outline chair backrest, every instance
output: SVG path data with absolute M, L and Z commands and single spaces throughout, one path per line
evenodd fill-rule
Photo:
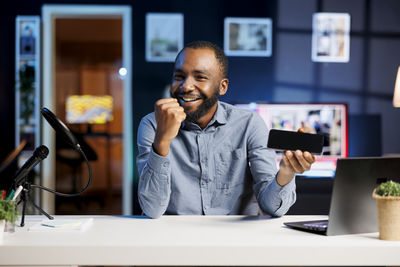
M 4 189 L 9 190 L 11 187 L 13 183 L 13 178 L 15 174 L 18 169 L 18 158 L 20 157 L 21 153 L 23 150 L 27 145 L 27 141 L 23 139 L 19 145 L 19 146 L 12 151 L 3 161 L 0 165 L 0 189 Z
M 4 171 L 11 165 L 15 162 L 16 162 L 21 153 L 27 144 L 27 142 L 26 140 L 22 140 L 18 147 L 13 150 L 0 165 L 0 174 Z

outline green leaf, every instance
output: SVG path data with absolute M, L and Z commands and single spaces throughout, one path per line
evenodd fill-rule
M 382 183 L 378 188 L 377 187 L 376 193 L 381 196 L 400 196 L 400 183 L 390 181 Z
M 19 214 L 18 213 L 16 207 L 16 202 L 11 200 L 0 200 L 0 220 L 4 220 L 3 219 L 14 224 L 15 224 Z

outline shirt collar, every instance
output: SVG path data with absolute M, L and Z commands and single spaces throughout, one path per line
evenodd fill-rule
M 217 126 L 226 124 L 227 120 L 227 113 L 224 106 L 222 106 L 219 100 L 217 103 L 217 108 L 216 112 L 211 120 L 208 124 L 206 128 L 210 126 L 215 124 Z M 193 123 L 184 121 L 181 126 L 182 129 L 192 129 L 194 125 L 194 127 L 198 126 Z
M 226 124 L 227 120 L 227 114 L 224 106 L 222 105 L 221 104 L 219 100 L 218 102 L 217 109 L 215 114 L 214 115 L 214 116 L 208 125 L 208 126 L 213 124 L 216 123 L 221 125 Z

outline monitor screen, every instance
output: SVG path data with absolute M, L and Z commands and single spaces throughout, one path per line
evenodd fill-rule
M 113 119 L 113 97 L 108 95 L 97 96 L 91 95 L 72 95 L 67 97 L 66 104 L 66 121 L 69 123 L 80 123 L 99 124 L 103 124 L 108 122 Z
M 322 134 L 324 137 L 324 146 L 322 155 L 316 155 L 316 161 L 312 166 L 310 170 L 302 174 L 303 176 L 318 177 L 333 177 L 336 169 L 336 162 L 338 158 L 348 157 L 347 126 L 347 105 L 342 103 L 318 103 L 314 104 L 308 103 L 289 103 L 285 104 L 269 103 L 246 103 L 244 104 L 234 104 L 238 107 L 257 112 L 263 119 L 269 129 L 278 129 L 295 131 L 299 128 L 303 128 L 306 132 Z M 278 165 L 282 156 L 281 152 L 277 152 L 277 163 Z

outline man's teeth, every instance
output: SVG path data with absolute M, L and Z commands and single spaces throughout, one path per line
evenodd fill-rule
M 196 98 L 190 98 L 182 97 L 182 101 L 183 100 L 186 102 L 194 101 L 198 99 Z

